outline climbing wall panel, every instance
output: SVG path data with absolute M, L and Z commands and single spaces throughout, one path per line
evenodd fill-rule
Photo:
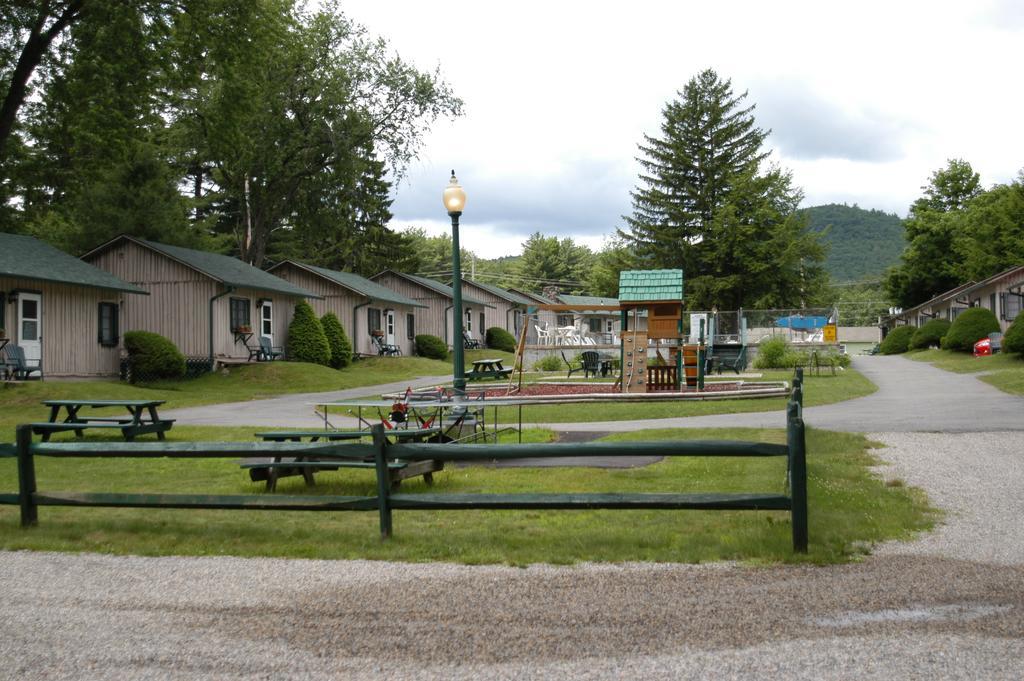
M 622 332 L 621 337 L 623 352 L 622 382 L 623 392 L 630 393 L 643 393 L 647 391 L 647 364 L 648 338 L 645 332 Z

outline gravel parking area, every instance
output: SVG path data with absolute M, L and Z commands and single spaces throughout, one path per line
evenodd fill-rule
M 877 555 L 933 555 L 1003 565 L 1024 565 L 1024 440 L 1021 433 L 881 433 L 868 436 L 887 445 L 878 452 L 891 465 L 880 468 L 879 473 L 887 479 L 897 478 L 927 491 L 933 504 L 947 512 L 944 522 L 937 530 L 912 542 L 892 542 L 878 548 Z
M 5 615 L 0 621 L 0 677 L 10 679 L 297 679 L 320 678 L 372 679 L 725 678 L 781 673 L 791 678 L 959 678 L 1020 679 L 1024 655 L 1024 570 L 1012 567 L 920 556 L 881 557 L 858 564 L 828 567 L 740 568 L 729 565 L 636 565 L 514 568 L 489 566 L 415 565 L 365 562 L 215 558 L 151 558 L 9 552 L 0 559 L 0 578 Z

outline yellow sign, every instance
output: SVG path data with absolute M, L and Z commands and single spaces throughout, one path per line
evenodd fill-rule
M 833 343 L 837 342 L 837 326 L 834 324 L 829 324 L 824 326 L 823 333 L 823 338 L 824 342 L 829 343 Z

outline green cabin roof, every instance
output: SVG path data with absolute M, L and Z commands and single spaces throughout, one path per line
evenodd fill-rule
M 286 260 L 271 268 L 270 272 L 287 263 L 299 268 L 311 272 L 373 300 L 411 307 L 428 307 L 355 273 L 338 271 L 290 260 Z
M 83 256 L 85 258 L 106 250 L 123 240 L 133 242 L 160 253 L 228 286 L 274 292 L 304 298 L 318 298 L 321 297 L 231 256 L 164 244 L 123 235 L 106 243 Z
M 396 275 L 407 279 L 436 292 L 448 298 L 453 298 L 453 289 L 449 286 L 435 280 L 415 275 L 399 272 L 392 270 L 386 270 Z M 493 308 L 495 306 L 467 295 L 463 292 L 461 298 L 464 303 L 469 303 Z
M 619 301 L 624 304 L 631 303 L 654 302 L 683 302 L 683 271 L 679 269 L 668 269 L 666 270 L 638 270 L 624 271 L 620 272 L 619 289 Z
M 584 305 L 607 306 L 616 306 L 621 302 L 615 298 L 594 296 L 572 295 L 564 295 L 560 294 L 557 300 L 566 305 Z
M 558 302 L 538 294 L 513 288 L 510 292 L 523 298 L 528 301 L 528 305 L 545 304 L 555 304 Z
M 148 295 L 148 292 L 109 273 L 60 250 L 43 241 L 30 236 L 0 233 L 0 276 L 5 276 L 37 280 Z
M 492 285 L 473 280 L 464 280 L 463 281 L 468 283 L 516 305 L 527 306 L 535 304 L 534 302 L 523 296 L 511 291 Z

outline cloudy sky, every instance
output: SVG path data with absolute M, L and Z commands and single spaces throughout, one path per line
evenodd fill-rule
M 449 228 L 440 197 L 453 167 L 469 197 L 459 230 L 463 245 L 483 257 L 517 254 L 530 233 L 572 237 L 597 249 L 631 211 L 629 193 L 638 179 L 637 146 L 646 134 L 658 135 L 662 108 L 702 69 L 713 68 L 754 104 L 758 126 L 769 130 L 773 161 L 792 171 L 796 185 L 803 188 L 806 206 L 844 202 L 904 215 L 932 172 L 954 157 L 970 161 L 986 186 L 1012 180 L 1024 165 L 1021 117 L 1024 107 L 1021 67 L 1024 62 L 1024 4 L 1021 0 L 808 2 L 731 0 L 727 2 L 574 2 L 521 0 L 514 3 L 429 3 L 418 0 L 342 0 L 343 11 L 374 34 L 387 38 L 396 52 L 423 70 L 437 67 L 466 105 L 463 118 L 437 122 L 395 193 L 393 227 L 420 226 L 433 234 Z

